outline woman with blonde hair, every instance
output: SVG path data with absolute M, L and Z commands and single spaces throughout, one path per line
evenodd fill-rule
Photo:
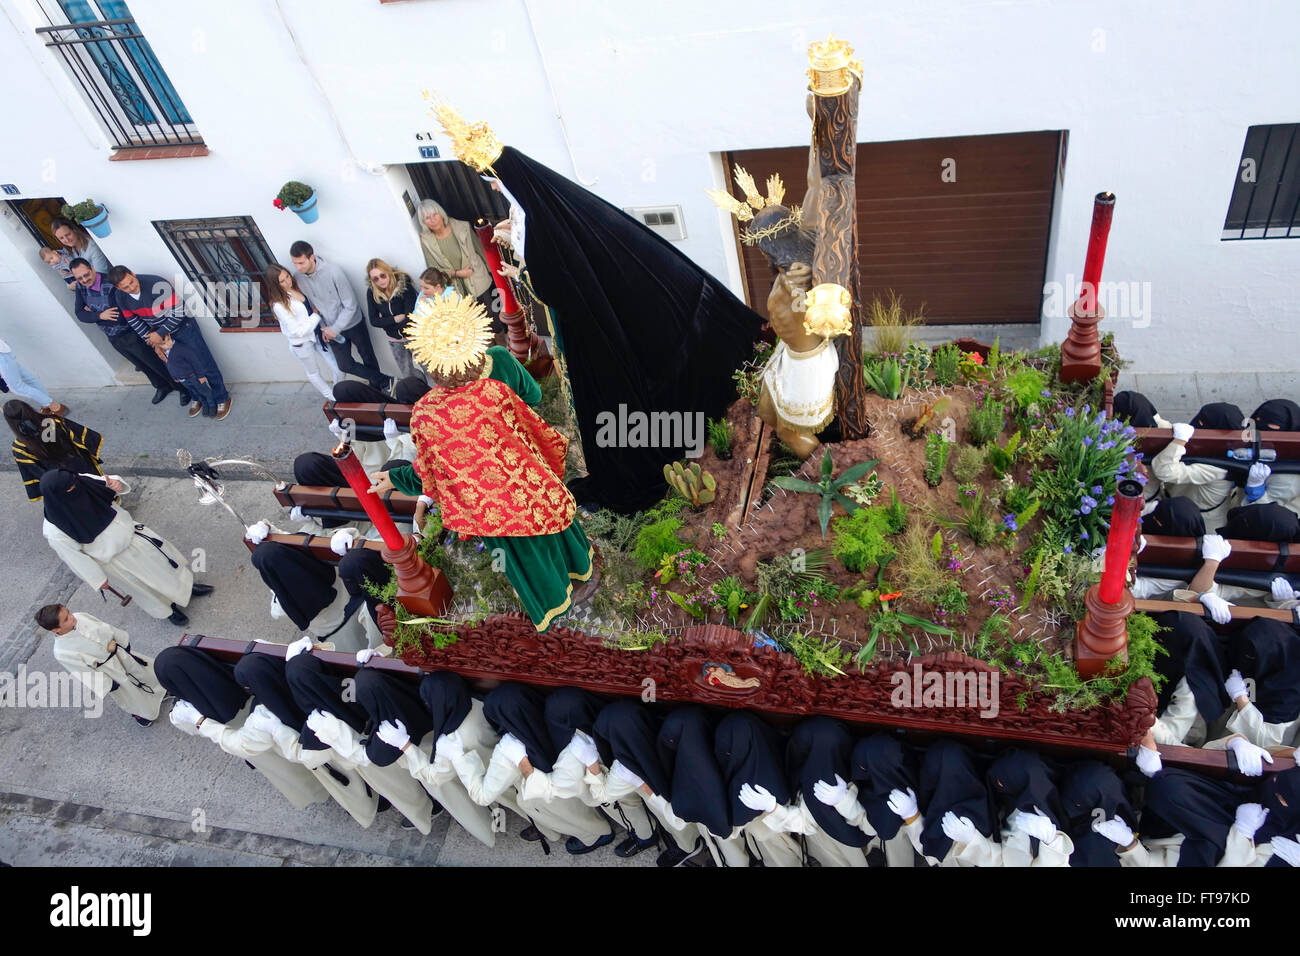
M 420 291 L 408 273 L 395 269 L 382 259 L 373 257 L 366 265 L 366 279 L 368 287 L 367 304 L 368 318 L 371 325 L 383 331 L 388 341 L 399 370 L 398 379 L 419 375 L 406 342 L 405 329 Z
M 454 289 L 461 295 L 478 299 L 493 319 L 493 332 L 503 330 L 498 317 L 499 308 L 494 306 L 494 283 L 476 235 L 468 222 L 449 218 L 441 205 L 432 199 L 425 199 L 420 203 L 421 243 L 427 265 L 442 271 L 451 277 Z
M 292 354 L 302 365 L 309 381 L 327 400 L 333 401 L 333 393 L 320 374 L 318 360 L 324 359 L 331 376 L 331 384 L 340 380 L 341 374 L 334 356 L 319 335 L 320 315 L 316 313 L 309 300 L 299 287 L 293 272 L 277 263 L 272 263 L 266 267 L 263 276 L 265 289 L 275 317 L 281 330 L 288 340 Z

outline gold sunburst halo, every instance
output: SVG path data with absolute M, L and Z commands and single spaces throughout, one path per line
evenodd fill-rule
M 503 145 L 485 122 L 469 124 L 459 110 L 442 100 L 438 94 L 431 95 L 426 89 L 422 95 L 430 104 L 429 115 L 438 121 L 445 135 L 452 141 L 453 150 L 458 158 L 481 173 L 491 171 L 493 163 L 500 157 Z
M 435 375 L 457 374 L 479 363 L 493 341 L 490 317 L 481 302 L 471 297 L 463 297 L 453 293 L 445 298 L 425 299 L 413 310 L 406 332 L 408 339 L 406 345 L 416 362 Z

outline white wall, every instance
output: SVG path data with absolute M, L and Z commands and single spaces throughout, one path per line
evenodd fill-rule
M 1001 2 L 878 0 L 874 3 L 664 0 L 651 4 L 532 0 L 229 0 L 219 8 L 154 0 L 131 0 L 134 13 L 212 150 L 210 158 L 109 164 L 106 143 L 20 13 L 31 0 L 12 0 L 0 25 L 0 56 L 9 89 L 21 84 L 25 96 L 11 104 L 10 128 L 28 132 L 0 142 L 0 179 L 77 199 L 92 194 L 112 209 L 113 235 L 102 243 L 110 258 L 143 270 L 175 268 L 150 219 L 252 214 L 278 256 L 300 236 L 360 277 L 365 259 L 378 254 L 411 271 L 422 262 L 400 198 L 405 171 L 372 174 L 357 166 L 418 162 L 416 132 L 436 130 L 420 92 L 435 89 L 473 120 L 486 119 L 501 138 L 620 206 L 681 203 L 687 232 L 682 251 L 739 289 L 731 234 L 702 191 L 719 179 L 718 150 L 806 145 L 810 128 L 804 107 L 807 44 L 831 31 L 851 41 L 865 65 L 858 138 L 872 141 L 1055 129 L 1071 131 L 1048 279 L 1081 273 L 1093 193 L 1108 188 L 1119 196 L 1104 278 L 1151 284 L 1151 324 L 1107 321 L 1138 372 L 1213 368 L 1227 336 L 1238 369 L 1292 370 L 1296 350 L 1277 347 L 1297 332 L 1293 291 L 1300 241 L 1218 241 L 1247 126 L 1298 121 L 1293 41 L 1300 24 L 1300 6 L 1280 0 L 1240 7 L 1212 0 Z M 278 334 L 217 334 L 210 324 L 207 335 L 230 380 L 299 378 Z M 319 190 L 321 219 L 308 227 L 269 201 L 288 178 L 307 180 Z M 1046 317 L 1043 339 L 1060 340 L 1067 322 Z M 40 181 L 49 158 L 57 162 L 55 183 Z

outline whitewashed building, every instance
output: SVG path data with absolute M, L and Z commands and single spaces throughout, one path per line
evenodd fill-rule
M 137 380 L 97 330 L 71 319 L 71 297 L 37 255 L 42 219 L 57 201 L 91 198 L 107 207 L 112 233 L 99 244 L 114 263 L 199 283 L 215 275 L 247 283 L 268 256 L 287 265 L 289 244 L 301 238 L 350 272 L 362 297 L 364 263 L 376 255 L 414 274 L 423 268 L 412 205 L 441 181 L 422 168 L 430 147 L 451 158 L 420 91 L 435 91 L 511 144 L 625 209 L 658 215 L 686 253 L 761 308 L 765 278 L 703 190 L 725 183 L 725 163 L 741 161 L 761 180 L 776 169 L 797 180 L 810 135 L 804 104 L 808 44 L 832 33 L 853 43 L 865 74 L 859 117 L 859 228 L 865 289 L 897 289 L 935 323 L 1027 341 L 1060 341 L 1083 262 L 1094 193 L 1111 189 L 1118 197 L 1106 267 L 1119 349 L 1142 372 L 1218 368 L 1294 372 L 1300 352 L 1295 286 L 1300 257 L 1300 102 L 1294 51 L 1300 8 L 1289 0 L 1240 5 L 1204 0 L 1037 2 L 1030 0 L 876 0 L 872 3 L 663 0 L 650 4 L 564 0 L 184 0 L 2 0 L 0 38 L 8 133 L 0 141 L 0 333 L 50 388 Z M 273 325 L 244 330 L 240 319 L 208 316 L 203 330 L 229 382 L 297 380 L 302 374 Z M 320 217 L 310 225 L 271 204 L 281 184 L 293 178 L 316 188 Z

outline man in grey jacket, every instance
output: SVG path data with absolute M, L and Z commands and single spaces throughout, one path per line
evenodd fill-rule
M 367 325 L 363 322 L 357 299 L 343 270 L 339 267 L 318 257 L 309 243 L 299 240 L 290 247 L 290 254 L 294 267 L 299 272 L 298 286 L 309 301 L 312 309 L 321 316 L 321 335 L 331 350 L 341 371 L 364 378 L 372 387 L 390 393 L 392 382 L 379 368 Z M 359 360 L 354 359 L 351 350 L 355 347 Z

